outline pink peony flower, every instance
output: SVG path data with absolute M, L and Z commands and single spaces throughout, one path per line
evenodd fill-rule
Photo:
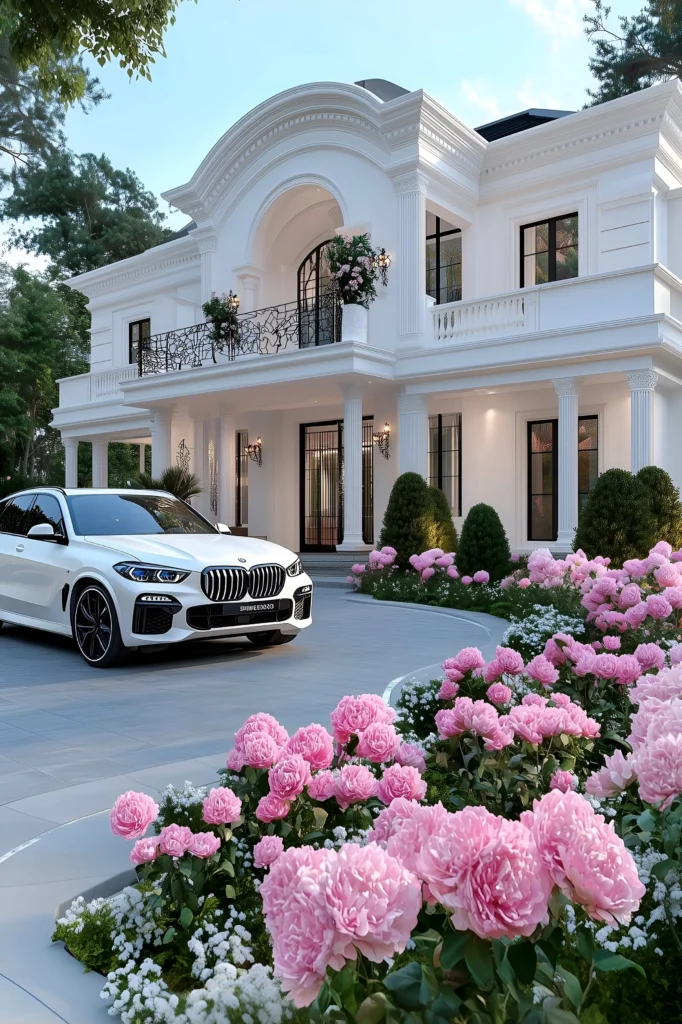
M 682 734 L 678 732 L 665 734 L 650 740 L 648 735 L 646 744 L 637 751 L 634 759 L 639 785 L 639 796 L 647 803 L 658 805 L 662 811 L 667 809 L 682 791 Z
M 517 553 L 512 553 L 510 557 L 510 561 L 514 563 L 517 563 L 520 559 L 520 555 Z
M 542 655 L 537 655 L 525 668 L 526 673 L 532 678 L 539 682 L 544 686 L 548 688 L 552 686 L 559 678 L 559 672 L 549 660 Z
M 181 857 L 189 850 L 193 837 L 192 832 L 190 828 L 172 823 L 162 829 L 158 837 L 159 843 L 159 851 L 164 854 L 177 858 Z
M 334 738 L 341 744 L 348 743 L 352 735 L 358 735 L 376 722 L 392 723 L 395 717 L 395 712 L 377 695 L 365 694 L 358 697 L 352 696 L 343 697 L 331 715 Z
M 401 797 L 411 801 L 419 801 L 423 799 L 426 793 L 426 784 L 417 769 L 413 767 L 394 764 L 384 770 L 383 774 L 377 785 L 377 795 L 385 804 L 389 804 L 395 799 Z
M 332 798 L 335 794 L 336 778 L 332 772 L 327 770 L 323 770 L 316 774 L 311 780 L 307 787 L 308 793 L 311 799 L 322 802 Z
M 490 662 L 489 662 L 483 671 L 483 677 L 486 683 L 493 683 L 500 678 L 503 674 L 501 666 L 497 659 L 494 659 Z
M 242 801 L 229 788 L 212 788 L 203 802 L 203 820 L 210 824 L 225 824 L 237 822 L 241 814 Z
M 665 593 L 666 598 L 674 610 L 678 610 L 682 608 L 682 585 L 668 588 Z
M 594 675 L 602 679 L 613 679 L 619 676 L 619 658 L 615 654 L 609 653 L 605 653 L 597 655 L 593 671 Z
M 243 758 L 245 765 L 258 768 L 268 768 L 276 763 L 280 755 L 280 748 L 273 737 L 268 732 L 253 732 L 244 737 L 240 746 L 239 751 Z
M 500 587 L 504 590 L 509 589 L 513 582 L 513 577 L 506 577 L 500 581 Z
M 310 764 L 299 754 L 290 754 L 280 759 L 269 771 L 268 778 L 271 794 L 285 801 L 292 801 L 303 792 L 304 788 L 311 780 Z
M 670 659 L 671 665 L 678 665 L 682 663 L 682 644 L 676 643 L 670 650 Z
M 254 859 L 254 866 L 261 869 L 272 865 L 283 852 L 284 848 L 283 840 L 278 836 L 272 836 L 266 835 L 255 845 L 253 853 Z
M 519 652 L 511 648 L 500 646 L 496 646 L 496 652 L 495 659 L 501 666 L 503 673 L 515 675 L 521 674 L 524 670 L 524 664 L 523 659 Z
M 507 723 L 513 728 L 514 735 L 523 740 L 534 745 L 540 744 L 544 738 L 541 723 L 543 709 L 533 705 L 522 705 L 511 708 L 506 718 Z
M 660 669 L 665 665 L 665 655 L 661 648 L 655 643 L 640 644 L 635 650 L 634 655 L 638 661 L 643 672 L 653 668 Z
M 631 702 L 635 704 L 641 704 L 653 698 L 666 702 L 672 698 L 682 697 L 682 673 L 676 666 L 670 669 L 664 668 L 655 675 L 649 674 L 639 677 L 637 684 L 629 693 Z
M 426 581 L 435 575 L 435 569 L 429 566 L 423 569 L 421 573 L 421 580 Z
M 473 582 L 480 584 L 487 584 L 490 579 L 489 573 L 484 570 L 480 570 L 475 572 L 473 576 Z
M 468 647 L 460 650 L 454 659 L 449 659 L 444 663 L 443 668 L 446 669 L 453 668 L 463 674 L 480 669 L 484 668 L 486 663 L 481 651 L 475 647 Z
M 420 806 L 418 802 L 399 797 L 391 802 L 388 806 L 382 809 L 374 821 L 373 827 L 368 834 L 368 841 L 377 843 L 384 846 L 389 839 L 401 829 L 406 821 L 412 818 L 416 808 Z
M 621 638 L 614 636 L 604 636 L 603 641 L 604 648 L 608 651 L 612 651 L 611 652 L 619 650 L 621 646 Z
M 151 862 L 158 856 L 159 851 L 158 849 L 159 841 L 158 837 L 147 837 L 136 841 L 130 854 L 130 859 L 133 864 L 138 865 Z
M 214 855 L 220 849 L 221 843 L 220 839 L 211 832 L 199 832 L 192 835 L 191 841 L 188 850 L 193 856 L 206 859 Z
M 415 768 L 420 772 L 426 771 L 426 764 L 424 754 L 421 748 L 415 744 L 406 742 L 402 742 L 395 756 L 395 760 L 398 764 Z
M 260 799 L 255 812 L 255 817 L 262 822 L 267 823 L 285 818 L 290 810 L 290 802 L 282 798 L 271 792 Z
M 350 764 L 342 767 L 336 780 L 335 795 L 340 807 L 345 810 L 353 803 L 362 802 L 377 794 L 377 780 L 365 765 Z
M 673 552 L 672 545 L 665 541 L 660 540 L 651 550 L 650 555 L 654 553 L 661 555 L 668 560 Z
M 680 584 L 680 575 L 675 565 L 662 565 L 654 570 L 654 576 L 661 588 L 676 587 Z
M 447 575 L 451 578 L 455 580 L 459 578 L 459 574 L 457 569 L 455 565 L 451 565 L 446 569 Z
M 366 571 L 366 565 L 362 563 L 356 563 L 351 566 L 351 572 L 356 575 L 360 575 Z
M 449 658 L 444 661 L 442 668 L 446 676 L 451 682 L 456 683 L 460 682 L 464 677 L 464 672 L 460 671 L 457 666 L 458 662 L 455 658 Z
M 639 603 L 627 608 L 625 615 L 626 623 L 633 629 L 639 629 L 649 614 L 647 606 L 644 601 L 640 601 Z
M 393 725 L 380 722 L 375 722 L 360 734 L 356 752 L 359 757 L 365 758 L 374 763 L 382 764 L 393 760 L 399 748 L 401 740 Z
M 232 771 L 239 772 L 244 766 L 244 760 L 242 756 L 236 748 L 229 751 L 226 763 L 227 768 Z
M 486 692 L 487 698 L 497 705 L 501 705 L 508 704 L 512 697 L 512 692 L 509 687 L 502 683 L 494 683 L 490 686 L 489 686 Z
M 299 754 L 310 764 L 311 769 L 318 770 L 329 768 L 333 759 L 333 737 L 324 727 L 318 724 L 313 724 L 298 729 L 285 745 L 282 752 L 283 756 L 294 753 Z
M 647 596 L 645 603 L 648 615 L 657 620 L 667 618 L 672 612 L 672 606 L 663 594 L 651 594 Z
M 247 735 L 266 733 L 272 737 L 278 747 L 284 746 L 288 738 L 287 732 L 272 715 L 262 712 L 258 712 L 248 718 L 235 734 L 235 746 L 239 751 Z
M 641 588 L 635 583 L 628 583 L 621 591 L 618 598 L 618 604 L 621 609 L 624 610 L 637 605 L 641 602 Z
M 617 749 L 613 755 L 604 757 L 604 766 L 589 776 L 584 784 L 586 792 L 599 798 L 609 798 L 617 795 L 625 789 L 636 777 L 635 767 L 632 754 L 623 755 L 622 751 Z
M 629 685 L 637 679 L 642 671 L 640 663 L 634 655 L 622 655 L 618 657 L 618 674 L 615 681 L 620 685 Z
M 578 789 L 578 781 L 575 775 L 570 771 L 557 769 L 552 776 L 550 783 L 550 789 L 557 789 L 565 793 Z
M 531 585 L 530 579 L 526 577 L 519 580 L 518 585 L 521 589 L 525 589 Z
M 442 681 L 442 683 L 437 695 L 438 699 L 445 700 L 451 700 L 456 696 L 460 688 L 458 683 L 451 681 L 448 677 Z
M 140 792 L 128 791 L 117 798 L 110 813 L 110 827 L 113 834 L 129 840 L 141 838 L 151 823 L 156 820 L 159 812 L 158 804 L 149 796 Z
M 452 566 L 454 562 L 454 558 L 453 554 L 448 553 L 444 554 L 436 559 L 436 563 L 439 567 L 446 568 Z
M 465 586 L 466 586 L 470 585 L 473 581 L 473 577 L 469 576 L 470 575 L 466 575 L 461 577 L 461 583 Z

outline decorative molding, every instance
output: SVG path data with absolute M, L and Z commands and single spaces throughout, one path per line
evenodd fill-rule
M 89 283 L 86 279 L 81 286 L 77 279 L 67 282 L 72 289 L 82 291 L 90 297 L 104 292 L 108 292 L 120 287 L 127 286 L 136 281 L 155 276 L 165 271 L 180 268 L 194 264 L 199 268 L 201 258 L 200 253 L 195 251 L 191 253 L 164 259 L 154 262 L 147 262 L 140 266 L 133 267 L 123 272 L 113 273 L 105 278 Z M 141 255 L 147 256 L 152 249 Z
M 200 254 L 211 252 L 210 253 L 216 252 L 217 248 L 217 237 L 214 235 L 202 235 L 198 236 L 192 235 L 192 236 L 196 242 L 197 248 Z
M 654 391 L 660 377 L 654 370 L 643 370 L 641 371 L 633 371 L 626 374 L 628 384 L 631 391 Z
M 401 175 L 393 179 L 392 183 L 395 191 L 400 195 L 417 192 L 425 196 L 428 189 L 428 178 L 424 173 L 418 170 L 414 171 Z
M 570 397 L 578 397 L 580 393 L 580 381 L 576 378 L 559 378 L 552 381 L 556 393 L 559 398 Z
M 338 204 L 334 204 L 328 211 L 328 216 L 332 223 L 336 226 L 340 225 L 343 219 L 343 215 L 340 207 Z
M 413 394 L 399 394 L 397 397 L 397 406 L 399 414 L 424 413 L 428 412 L 428 394 L 422 393 L 415 393 Z

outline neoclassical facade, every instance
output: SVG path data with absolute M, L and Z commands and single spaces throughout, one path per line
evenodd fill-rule
M 361 550 L 376 541 L 389 492 L 398 473 L 415 470 L 446 492 L 457 527 L 472 504 L 485 500 L 499 511 L 514 549 L 569 549 L 581 504 L 600 471 L 657 464 L 682 481 L 682 89 L 678 80 L 581 112 L 531 111 L 473 130 L 422 91 L 409 92 L 379 81 L 311 84 L 286 91 L 255 108 L 218 140 L 189 182 L 164 194 L 192 222 L 172 239 L 138 256 L 74 278 L 69 284 L 87 295 L 92 318 L 91 371 L 62 381 L 54 421 L 66 445 L 66 484 L 76 486 L 79 440 L 93 442 L 93 485 L 107 486 L 107 449 L 111 440 L 151 444 L 153 473 L 175 464 L 188 465 L 204 482 L 198 505 L 206 515 L 298 550 Z M 390 256 L 388 281 L 369 311 L 367 341 L 343 341 L 339 311 L 329 291 L 323 246 L 338 232 L 365 233 Z M 200 310 L 212 292 L 239 294 L 238 328 L 229 344 L 216 344 Z

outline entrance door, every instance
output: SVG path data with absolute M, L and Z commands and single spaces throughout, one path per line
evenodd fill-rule
M 343 540 L 343 421 L 330 421 L 316 424 L 301 424 L 301 457 L 300 472 L 301 494 L 301 524 L 300 551 L 334 551 Z M 363 476 L 363 539 L 365 543 L 373 544 L 373 417 L 363 417 L 363 454 L 362 455 Z
M 304 348 L 333 343 L 340 339 L 340 311 L 339 304 L 331 288 L 331 278 L 328 266 L 324 257 L 324 251 L 329 242 L 324 242 L 314 248 L 300 265 L 298 275 L 299 347 Z

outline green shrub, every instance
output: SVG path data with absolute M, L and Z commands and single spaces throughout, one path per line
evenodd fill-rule
M 645 466 L 637 473 L 636 477 L 646 488 L 649 494 L 652 513 L 656 522 L 655 541 L 664 540 L 669 543 L 676 549 L 682 546 L 682 503 L 678 489 L 667 472 L 659 467 L 655 466 Z
M 202 487 L 199 478 L 187 470 L 177 466 L 171 466 L 163 472 L 158 480 L 153 479 L 151 474 L 141 473 L 131 483 L 133 487 L 144 489 L 167 491 L 179 498 L 186 501 L 202 492 Z
M 611 558 L 613 566 L 621 566 L 626 559 L 645 557 L 657 539 L 656 532 L 656 523 L 648 490 L 640 480 L 629 472 L 621 469 L 611 469 L 602 474 L 593 487 L 581 512 L 574 542 L 574 550 L 582 549 L 590 559 L 599 555 Z
M 0 499 L 4 498 L 14 493 L 29 487 L 41 485 L 41 482 L 31 479 L 20 474 L 14 474 L 8 478 L 4 477 L 0 479 Z
M 378 547 L 391 546 L 397 551 L 396 564 L 403 569 L 409 567 L 409 559 L 411 555 L 420 553 L 429 548 L 429 521 L 431 517 L 432 502 L 429 493 L 429 488 L 421 474 L 408 472 L 399 476 L 393 485 L 385 513 Z
M 452 514 L 445 493 L 438 487 L 428 487 L 428 493 L 430 504 L 430 512 L 428 528 L 428 542 L 424 550 L 432 548 L 439 548 L 448 553 L 454 553 L 457 549 L 457 535 L 452 518 Z
M 489 574 L 492 582 L 499 580 L 509 571 L 511 554 L 505 531 L 497 512 L 490 505 L 479 503 L 471 508 L 465 520 L 460 537 L 457 561 L 457 567 L 462 575 L 472 575 L 479 570 L 486 570 Z

